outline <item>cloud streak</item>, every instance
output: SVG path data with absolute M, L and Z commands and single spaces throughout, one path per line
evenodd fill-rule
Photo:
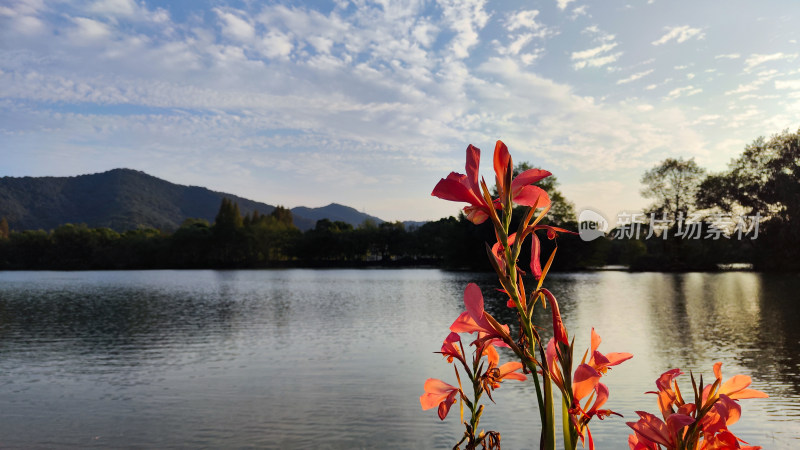
M 700 28 L 693 28 L 688 25 L 683 26 L 667 27 L 667 32 L 658 39 L 652 42 L 652 45 L 657 46 L 662 45 L 674 40 L 677 43 L 683 43 L 693 38 L 698 39 L 703 39 L 705 35 Z

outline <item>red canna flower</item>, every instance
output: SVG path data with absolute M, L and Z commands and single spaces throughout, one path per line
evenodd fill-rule
M 574 371 L 572 379 L 572 384 L 573 400 L 575 404 L 579 404 L 579 402 L 597 388 L 602 374 L 587 364 L 580 364 Z
M 628 442 L 630 450 L 659 450 L 659 446 L 656 444 L 634 433 L 628 436 Z
M 482 376 L 482 384 L 484 390 L 492 401 L 494 401 L 491 394 L 493 390 L 499 388 L 501 383 L 508 379 L 523 381 L 527 379 L 525 375 L 518 372 L 524 366 L 519 362 L 509 362 L 497 367 L 497 359 L 490 356 L 489 359 L 490 364 Z
M 592 405 L 588 410 L 584 411 L 579 404 L 574 408 L 570 410 L 570 419 L 578 432 L 578 435 L 585 448 L 585 441 L 588 440 L 590 450 L 595 448 L 592 436 L 588 424 L 592 418 L 596 416 L 601 420 L 612 415 L 617 415 L 622 417 L 622 415 L 607 409 L 599 409 L 607 402 L 609 395 L 609 389 L 604 383 L 597 383 L 595 390 L 596 396 Z
M 651 391 L 645 392 L 655 394 L 658 396 L 658 404 L 663 416 L 665 420 L 669 415 L 673 413 L 673 405 L 677 402 L 678 398 L 676 391 L 672 388 L 673 384 L 678 384 L 673 380 L 684 373 L 679 369 L 675 368 L 662 373 L 656 381 L 657 391 Z
M 469 283 L 466 288 L 464 294 L 464 302 L 467 310 L 458 317 L 450 327 L 450 331 L 456 333 L 468 333 L 479 332 L 479 340 L 502 339 L 503 335 L 499 331 L 495 329 L 486 317 L 484 306 L 484 300 L 480 288 L 474 283 Z M 507 337 L 509 333 L 508 325 L 503 325 L 503 332 Z M 498 342 L 494 342 L 496 346 Z
M 751 382 L 750 376 L 737 375 L 722 383 L 721 363 L 715 363 L 714 368 L 716 382 L 701 388 L 701 393 L 693 380 L 695 403 L 685 403 L 681 395 L 675 380 L 682 372 L 678 369 L 673 369 L 663 373 L 656 381 L 657 392 L 647 392 L 657 394 L 659 407 L 664 417 L 663 421 L 647 413 L 639 412 L 640 421 L 627 424 L 637 433 L 629 438 L 629 445 L 632 450 L 647 450 L 659 448 L 658 445 L 663 445 L 668 449 L 674 449 L 678 440 L 688 439 L 680 443 L 681 448 L 690 448 L 704 450 L 743 449 L 756 449 L 761 447 L 741 446 L 744 442 L 726 428 L 738 421 L 741 415 L 741 408 L 737 399 L 766 397 L 765 393 L 747 388 Z M 686 425 L 692 425 L 686 430 L 682 430 Z
M 439 181 L 430 195 L 446 200 L 470 203 L 464 210 L 468 219 L 475 224 L 483 223 L 492 213 L 493 205 L 488 204 L 482 193 L 478 178 L 480 158 L 480 149 L 469 144 L 466 153 L 466 174 L 451 172 L 446 178 Z
M 591 329 L 591 357 L 588 364 L 604 375 L 610 367 L 617 365 L 633 357 L 633 355 L 629 353 L 619 352 L 612 352 L 604 355 L 597 350 L 601 342 L 601 338 L 596 332 L 594 328 Z
M 462 353 L 460 348 L 456 344 L 462 341 L 457 333 L 451 332 L 445 339 L 443 343 L 440 351 L 435 353 L 440 353 L 448 358 L 448 362 L 452 363 L 454 358 L 459 360 L 466 364 L 466 360 Z
M 501 205 L 504 204 L 506 196 L 505 194 L 510 191 L 512 201 L 520 205 L 542 208 L 550 206 L 550 201 L 546 192 L 533 184 L 551 175 L 549 171 L 538 169 L 530 169 L 518 175 L 507 186 L 508 172 L 513 170 L 513 163 L 507 148 L 504 142 L 497 140 L 494 155 L 494 169 L 496 176 L 496 183 Z
M 596 387 L 602 375 L 596 370 L 587 364 L 581 364 L 575 370 L 572 376 L 572 385 L 571 387 L 574 405 L 592 392 Z M 555 338 L 551 338 L 546 348 L 545 357 L 550 376 L 553 381 L 563 392 L 566 388 L 559 362 L 557 346 L 557 342 Z
M 633 429 L 639 441 L 650 442 L 664 446 L 668 449 L 677 449 L 677 433 L 683 428 L 690 425 L 695 421 L 692 417 L 682 414 L 672 414 L 667 418 L 666 423 L 657 417 L 649 413 L 641 411 L 636 411 L 640 418 L 638 422 L 627 422 L 627 425 Z
M 437 379 L 429 378 L 424 385 L 424 389 L 425 393 L 420 397 L 420 402 L 423 410 L 427 410 L 438 406 L 438 416 L 442 421 L 446 417 L 451 407 L 456 400 L 456 396 L 459 394 L 460 390 L 456 387 Z
M 531 257 L 530 266 L 532 274 L 537 280 L 541 278 L 542 274 L 542 269 L 540 260 L 541 256 L 541 244 L 535 232 L 537 230 L 543 229 L 547 230 L 547 236 L 549 240 L 555 239 L 558 235 L 558 233 L 568 233 L 577 235 L 578 233 L 558 227 L 556 227 L 545 225 L 536 225 L 527 229 L 531 231 Z
M 761 391 L 746 388 L 751 384 L 751 377 L 744 375 L 735 375 L 722 384 L 721 362 L 716 362 L 713 369 L 716 379 L 719 380 L 720 384 L 717 394 L 724 394 L 734 400 L 753 398 L 768 398 L 767 394 Z M 704 390 L 703 395 L 703 401 L 707 399 L 711 386 L 707 386 Z
M 492 208 L 502 208 L 506 200 L 506 193 L 510 193 L 513 202 L 521 205 L 545 208 L 550 207 L 550 200 L 545 191 L 532 184 L 552 174 L 548 171 L 539 169 L 530 169 L 520 174 L 508 184 L 509 171 L 513 169 L 512 161 L 507 148 L 502 141 L 497 141 L 494 156 L 494 168 L 499 197 L 496 203 L 488 203 L 482 192 L 479 177 L 480 149 L 472 145 L 468 146 L 467 150 L 465 170 L 467 174 L 452 172 L 445 178 L 440 180 L 432 191 L 432 195 L 450 201 L 464 202 L 469 204 L 464 210 L 468 219 L 475 224 L 483 223 L 493 213 Z
M 521 381 L 525 381 L 527 378 L 523 373 L 517 372 L 524 367 L 521 362 L 508 362 L 498 367 L 500 380 L 511 379 Z
M 569 346 L 568 336 L 561 317 L 559 307 L 555 297 L 548 289 L 541 289 L 541 291 L 550 304 L 551 308 L 553 323 L 553 331 L 555 340 Z

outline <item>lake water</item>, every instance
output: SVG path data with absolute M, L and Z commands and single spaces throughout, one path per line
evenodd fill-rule
M 436 353 L 451 323 L 462 310 L 463 289 L 469 281 L 479 282 L 487 298 L 487 309 L 503 321 L 512 321 L 503 299 L 493 291 L 496 280 L 487 274 L 453 273 L 436 270 L 257 270 L 245 271 L 4 272 L 0 274 L 0 448 L 451 448 L 463 432 L 457 409 L 442 423 L 433 410 L 422 412 L 419 401 L 425 379 L 433 376 L 455 384 L 452 368 Z M 567 329 L 576 337 L 576 357 L 583 355 L 593 325 L 604 340 L 599 350 L 632 352 L 635 358 L 613 369 L 603 380 L 612 391 L 608 407 L 626 416 L 591 423 L 598 449 L 627 448 L 628 420 L 635 420 L 635 409 L 658 413 L 654 395 L 645 395 L 661 372 L 678 366 L 686 372 L 680 385 L 690 391 L 689 369 L 711 379 L 713 362 L 722 361 L 724 378 L 740 373 L 753 376 L 753 387 L 768 392 L 770 399 L 743 400 L 743 418 L 731 429 L 748 442 L 770 449 L 800 448 L 800 278 L 740 272 L 679 274 L 597 272 L 550 275 L 546 284 L 558 298 Z M 488 404 L 481 425 L 501 432 L 504 449 L 531 448 L 538 446 L 538 416 L 532 383 L 510 381 L 495 392 L 496 405 Z

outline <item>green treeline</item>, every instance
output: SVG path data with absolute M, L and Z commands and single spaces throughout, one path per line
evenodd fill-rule
M 50 231 L 13 231 L 0 236 L 0 269 L 143 269 L 188 268 L 416 266 L 430 266 L 459 269 L 490 270 L 484 243 L 493 243 L 496 238 L 489 222 L 476 226 L 463 216 L 445 218 L 409 229 L 401 222 L 386 222 L 378 224 L 368 220 L 356 227 L 341 221 L 319 220 L 314 228 L 301 233 L 293 224 L 291 211 L 280 206 L 267 216 L 255 212 L 242 216 L 237 204 L 228 199 L 223 199 L 213 225 L 202 219 L 188 219 L 172 234 L 151 228 L 144 228 L 118 233 L 110 229 L 67 224 Z M 553 269 L 575 269 L 604 264 L 597 251 L 605 248 L 605 242 L 584 243 L 576 235 L 557 238 L 561 250 Z M 539 182 L 550 195 L 553 205 L 546 223 L 576 230 L 574 206 L 558 191 L 555 176 Z M 542 248 L 547 255 L 556 245 L 541 232 Z M 529 248 L 521 254 L 522 261 L 529 261 Z M 531 168 L 524 162 L 516 168 L 517 172 Z
M 667 158 L 642 176 L 643 195 L 655 201 L 636 225 L 630 216 L 610 234 L 623 237 L 612 241 L 609 257 L 636 270 L 671 271 L 716 270 L 719 264 L 749 263 L 758 271 L 800 271 L 800 260 L 797 255 L 800 244 L 800 130 L 793 133 L 785 131 L 768 138 L 758 138 L 745 148 L 742 154 L 730 162 L 727 169 L 719 173 L 708 173 L 693 160 Z
M 90 228 L 84 225 L 63 225 L 52 231 L 13 231 L 0 238 L 0 270 L 25 269 L 81 270 L 90 269 L 234 268 L 257 267 L 428 266 L 480 270 L 490 270 L 483 244 L 493 240 L 493 231 L 489 223 L 475 226 L 463 216 L 446 218 L 407 230 L 401 222 L 375 224 L 368 221 L 356 227 L 344 222 L 323 219 L 317 222 L 315 228 L 302 233 L 293 225 L 291 211 L 278 206 L 270 215 L 261 215 L 257 212 L 242 216 L 236 204 L 224 199 L 214 224 L 198 219 L 188 219 L 172 235 L 149 227 L 120 233 L 107 228 Z M 557 260 L 559 269 L 591 266 L 589 246 L 576 237 L 560 237 L 559 246 L 566 247 Z M 542 233 L 543 251 L 549 251 L 553 245 Z

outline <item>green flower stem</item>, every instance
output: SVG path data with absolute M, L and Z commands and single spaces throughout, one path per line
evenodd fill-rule
M 543 415 L 546 416 L 546 422 L 544 419 L 542 425 L 544 437 L 544 449 L 555 450 L 555 430 L 554 409 L 553 402 L 552 383 L 549 377 L 543 377 L 543 383 L 545 410 Z
M 562 427 L 564 443 L 564 450 L 575 450 L 577 445 L 576 436 L 573 436 L 572 428 L 572 424 L 570 418 L 569 407 L 566 402 L 566 401 L 562 396 Z

